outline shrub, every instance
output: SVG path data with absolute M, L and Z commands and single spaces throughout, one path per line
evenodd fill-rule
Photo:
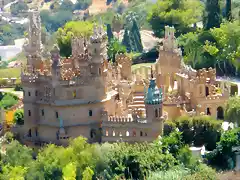
M 213 170 L 213 169 L 209 167 L 204 164 L 200 164 L 200 166 L 198 168 L 197 172 L 190 175 L 187 175 L 187 176 L 182 179 L 184 180 L 216 180 L 217 178 L 217 176 L 215 170 Z
M 211 118 L 213 117 L 207 116 L 202 116 L 190 117 L 182 116 L 175 120 L 169 120 L 165 122 L 164 127 L 164 133 L 165 137 L 167 135 L 175 129 L 178 128 L 181 133 L 182 131 L 182 140 L 184 144 L 192 145 L 193 144 L 196 146 L 201 146 L 205 145 L 207 150 L 212 150 L 216 148 L 216 143 L 220 140 L 221 130 L 222 121 Z
M 219 143 L 217 144 L 217 148 L 208 154 L 207 155 L 208 163 L 219 168 L 224 170 L 227 169 L 232 169 L 234 168 L 235 160 L 235 155 L 233 151 L 232 150 L 233 147 L 238 146 L 240 145 L 240 128 L 236 128 L 238 129 L 227 130 L 229 131 L 224 132 L 221 136 Z
M 14 122 L 15 123 L 18 125 L 23 125 L 24 123 L 24 113 L 23 109 L 19 109 L 15 111 L 14 114 L 14 120 L 13 118 Z
M 16 84 L 14 90 L 15 91 L 22 91 L 23 89 L 21 84 Z
M 183 167 L 185 166 L 178 166 L 176 167 L 175 167 L 167 171 L 163 171 L 155 172 L 151 173 L 149 177 L 146 179 L 151 180 L 178 180 L 185 179 L 183 178 L 191 172 L 187 169 Z

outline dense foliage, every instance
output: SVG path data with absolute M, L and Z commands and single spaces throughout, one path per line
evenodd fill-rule
M 240 97 L 238 96 L 233 96 L 235 97 L 230 97 L 226 104 L 225 113 L 224 112 L 225 116 L 225 119 L 229 122 L 236 123 L 238 126 L 240 123 L 240 118 L 239 120 L 240 114 Z
M 219 28 L 215 28 L 208 31 L 202 31 L 193 33 L 189 33 L 181 36 L 178 40 L 179 40 L 179 45 L 183 46 L 184 52 L 184 58 L 187 63 L 198 69 L 201 68 L 216 67 L 218 75 L 238 75 L 239 70 L 240 46 L 240 28 L 238 20 L 233 22 L 226 22 L 222 24 Z
M 15 124 L 19 125 L 23 125 L 24 123 L 24 113 L 23 109 L 19 109 L 14 112 L 14 116 L 13 120 Z
M 223 133 L 218 144 L 216 149 L 215 149 L 207 155 L 208 161 L 209 159 L 209 164 L 210 164 L 220 169 L 227 170 L 225 169 L 230 169 L 232 170 L 235 166 L 235 152 L 233 148 L 239 146 L 240 144 L 240 129 L 238 128 L 230 130 L 229 130 Z
M 93 23 L 86 21 L 71 21 L 67 23 L 66 23 L 64 27 L 63 28 L 59 28 L 57 32 L 57 39 L 58 45 L 60 49 L 60 54 L 65 57 L 69 57 L 71 54 L 72 53 L 71 42 L 72 37 L 89 37 L 93 32 Z
M 167 135 L 171 132 L 175 130 L 177 128 L 181 133 L 182 131 L 182 138 L 184 143 L 186 144 L 193 145 L 199 147 L 205 145 L 207 150 L 212 150 L 216 148 L 216 144 L 219 140 L 221 133 L 221 129 L 222 121 L 213 119 L 209 116 L 205 116 L 187 117 L 182 116 L 175 120 L 169 120 L 165 122 L 164 130 L 164 134 Z
M 130 144 L 126 143 L 115 143 L 111 144 L 105 143 L 101 145 L 95 144 L 88 144 L 85 138 L 79 137 L 70 141 L 69 147 L 56 146 L 52 144 L 45 146 L 37 152 L 27 147 L 22 145 L 17 141 L 12 139 L 12 134 L 6 134 L 1 143 L 3 143 L 5 148 L 1 150 L 7 152 L 1 154 L 0 169 L 0 179 L 4 180 L 13 179 L 64 179 L 83 179 L 87 180 L 94 179 L 104 179 L 109 180 L 122 178 L 123 179 L 144 179 L 149 176 L 150 180 L 160 176 L 158 174 L 172 174 L 175 170 L 176 175 L 180 174 L 185 175 L 194 176 L 198 173 L 203 173 L 203 168 L 205 173 L 216 175 L 214 171 L 201 164 L 197 160 L 192 157 L 190 152 L 186 146 L 185 148 L 181 140 L 181 132 L 172 132 L 169 137 L 160 138 L 153 143 Z
M 169 0 L 161 1 L 163 0 L 158 0 L 156 4 L 153 5 L 148 18 L 150 24 L 151 24 L 154 34 L 158 37 L 163 37 L 164 33 L 164 27 L 167 25 L 174 26 L 176 29 L 176 34 L 179 35 L 182 33 L 188 32 L 191 28 L 191 25 L 200 21 L 201 19 L 203 7 L 200 1 L 198 0 Z

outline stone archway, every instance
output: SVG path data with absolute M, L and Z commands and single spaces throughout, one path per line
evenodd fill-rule
M 217 119 L 223 120 L 224 118 L 224 111 L 222 107 L 220 105 L 217 109 Z

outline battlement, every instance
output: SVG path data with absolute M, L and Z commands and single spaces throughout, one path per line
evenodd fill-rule
M 205 68 L 198 70 L 197 71 L 197 77 L 200 79 L 204 79 L 215 80 L 216 78 L 216 69 L 212 69 L 211 66 L 209 69 L 205 69 Z
M 116 123 L 122 122 L 126 123 L 127 122 L 133 122 L 133 118 L 131 117 L 127 117 L 121 116 L 117 117 L 119 116 L 108 116 L 108 117 L 107 121 L 110 122 L 118 122 Z

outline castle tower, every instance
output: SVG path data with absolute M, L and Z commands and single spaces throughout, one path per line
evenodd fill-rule
M 181 68 L 181 58 L 182 60 L 181 51 L 178 49 L 176 39 L 174 34 L 175 30 L 174 27 L 165 26 L 165 37 L 163 41 L 163 45 L 159 50 L 159 57 L 156 62 L 156 69 L 158 76 L 156 77 L 157 79 L 157 86 L 159 87 L 163 86 L 163 92 L 167 92 L 170 87 L 170 89 L 174 87 L 174 77 L 175 73 L 178 73 Z M 159 83 L 161 82 L 162 84 Z
M 93 34 L 90 38 L 90 45 L 91 63 L 91 71 L 92 75 L 97 76 L 101 76 L 103 71 L 103 67 L 102 65 L 105 59 L 106 61 L 107 57 L 107 47 L 106 49 L 107 43 L 107 35 L 102 26 L 96 26 L 95 24 Z
M 157 133 L 162 132 L 163 125 L 162 110 L 163 112 L 162 103 L 162 89 L 157 87 L 155 80 L 155 78 L 153 78 L 153 73 L 151 68 L 151 77 L 149 86 L 147 90 L 146 92 L 145 90 L 145 99 L 146 115 L 147 121 L 152 123 L 152 130 L 154 134 L 154 137 L 156 134 L 156 136 L 160 135 Z
M 42 45 L 41 40 L 41 26 L 40 13 L 38 10 L 34 9 L 35 10 L 30 10 L 28 14 L 29 20 L 28 39 L 29 40 L 25 43 L 24 48 L 27 58 L 27 65 L 34 69 L 39 69 L 42 63 L 41 58 Z
M 53 85 L 54 87 L 57 86 L 61 77 L 61 68 L 60 55 L 60 51 L 57 45 L 56 44 L 51 52 L 52 65 L 51 69 L 52 68 L 51 72 L 52 74 Z

